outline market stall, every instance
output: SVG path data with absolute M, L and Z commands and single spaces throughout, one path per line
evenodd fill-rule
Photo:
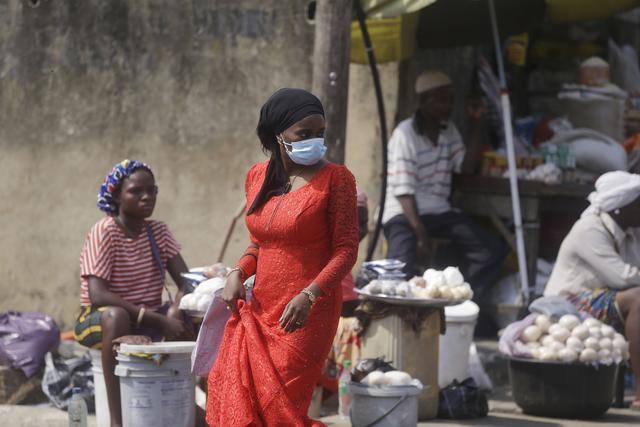
M 518 271 L 523 307 L 527 306 L 535 286 L 543 217 L 562 216 L 571 224 L 587 206 L 586 198 L 593 188 L 594 178 L 607 171 L 627 168 L 627 154 L 622 147 L 623 140 L 631 134 L 637 94 L 618 82 L 622 52 L 615 61 L 602 59 L 606 52 L 601 39 L 588 35 L 587 40 L 565 45 L 563 53 L 558 54 L 560 43 L 545 41 L 541 27 L 598 19 L 605 19 L 616 13 L 638 6 L 638 2 L 628 1 L 610 2 L 604 8 L 601 2 L 576 2 L 557 0 L 524 2 L 441 0 L 421 9 L 418 16 L 401 16 L 397 8 L 385 14 L 381 4 L 398 2 L 364 2 L 364 13 L 396 20 L 387 22 L 385 37 L 390 40 L 394 30 L 397 35 L 395 49 L 378 50 L 386 60 L 410 58 L 415 49 L 436 47 L 432 43 L 446 43 L 445 47 L 492 42 L 493 58 L 485 49 L 477 67 L 480 71 L 478 78 L 486 103 L 490 105 L 491 147 L 486 150 L 477 175 L 456 175 L 453 180 L 453 204 L 472 215 L 487 216 L 518 257 Z M 426 349 L 423 363 L 431 365 L 434 353 L 426 341 L 416 346 L 405 337 L 407 326 L 393 316 L 378 318 L 378 329 L 385 331 L 386 336 L 366 336 L 363 353 L 373 358 L 387 352 L 401 359 L 406 356 L 402 349 Z M 551 63 L 564 53 L 562 78 L 550 89 L 539 75 L 545 67 L 542 58 Z M 366 42 L 369 36 L 364 35 L 365 47 L 354 49 L 358 58 L 368 61 L 373 70 L 376 89 L 380 92 L 379 82 L 375 81 L 375 34 L 372 46 Z M 407 31 L 417 31 L 417 43 L 405 43 Z M 428 335 L 437 329 L 435 320 L 422 326 Z M 554 355 L 560 367 L 574 362 Z M 363 297 L 368 300 L 379 299 L 370 288 Z M 527 63 L 530 57 L 538 59 L 535 71 Z M 398 297 L 388 297 L 385 304 L 399 304 Z M 384 107 L 379 96 L 378 106 L 384 123 Z M 377 237 L 375 233 L 369 252 L 371 258 Z M 594 362 L 588 351 L 582 363 Z M 626 152 L 640 145 L 630 141 Z M 607 375 L 607 387 L 611 386 L 613 375 Z M 381 144 L 386 151 L 386 131 Z M 595 412 L 606 410 L 601 402 Z M 383 212 L 379 212 L 377 233 Z M 512 112 L 511 100 L 518 104 Z M 517 34 L 534 28 L 530 34 Z M 609 52 L 616 50 L 609 41 Z M 383 188 L 387 172 L 383 169 Z M 565 350 L 567 340 L 560 339 Z M 388 49 L 392 44 L 382 42 Z M 434 25 L 421 25 L 428 21 Z

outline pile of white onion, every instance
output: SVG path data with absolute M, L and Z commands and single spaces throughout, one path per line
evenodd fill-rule
M 536 318 L 534 323 L 523 330 L 520 339 L 529 349 L 533 358 L 543 361 L 598 363 L 608 365 L 629 359 L 629 346 L 623 335 L 617 332 L 611 327 L 593 318 L 587 318 L 582 323 L 576 315 L 563 315 L 555 324 L 550 317 L 540 314 Z
M 195 288 L 194 292 L 183 296 L 180 301 L 179 308 L 184 310 L 188 310 L 202 313 L 206 312 L 214 297 L 217 290 L 224 288 L 225 283 L 225 279 L 218 277 L 213 278 L 202 282 Z
M 408 373 L 401 371 L 389 371 L 384 373 L 380 371 L 373 371 L 360 381 L 361 383 L 370 386 L 407 386 L 411 385 L 413 378 Z
M 447 267 L 444 271 L 439 271 L 432 269 L 427 269 L 422 277 L 417 276 L 408 281 L 382 280 L 373 280 L 362 289 L 370 294 L 377 295 L 394 296 L 408 298 L 433 299 L 464 300 L 473 298 L 473 292 L 470 285 L 464 281 L 464 277 L 457 267 Z

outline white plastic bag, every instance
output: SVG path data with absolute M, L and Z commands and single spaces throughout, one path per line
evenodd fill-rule
M 576 166 L 580 169 L 599 175 L 610 171 L 619 170 L 627 170 L 627 155 L 623 147 L 620 143 L 601 133 L 590 129 L 580 128 L 556 135 L 549 143 L 552 144 L 559 144 L 563 143 L 571 146 L 576 158 Z
M 208 308 L 202 322 L 194 350 L 191 356 L 191 365 L 193 374 L 204 377 L 208 376 L 210 370 L 218 354 L 219 349 L 224 333 L 225 326 L 231 314 L 221 297 L 222 290 L 219 290 L 216 294 Z

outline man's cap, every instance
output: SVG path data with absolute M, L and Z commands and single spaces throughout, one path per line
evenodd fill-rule
M 415 85 L 415 90 L 416 94 L 420 94 L 431 90 L 440 87 L 450 85 L 453 83 L 449 76 L 442 72 L 438 70 L 426 70 L 421 73 L 417 79 Z

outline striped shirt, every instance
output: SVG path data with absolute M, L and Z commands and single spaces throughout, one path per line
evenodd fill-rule
M 415 195 L 419 215 L 440 214 L 451 210 L 449 199 L 451 191 L 451 185 L 452 173 L 461 169 L 465 153 L 465 148 L 457 128 L 451 122 L 445 130 L 440 131 L 437 144 L 433 144 L 426 135 L 419 135 L 413 125 L 413 116 L 399 123 L 392 135 L 388 147 L 388 160 L 387 193 L 383 222 L 387 222 L 395 216 L 403 214 L 403 210 L 396 196 L 407 195 Z
M 88 276 L 94 276 L 109 281 L 109 291 L 117 294 L 127 301 L 152 308 L 156 308 L 161 305 L 164 277 L 160 272 L 152 253 L 151 246 L 145 229 L 135 238 L 128 237 L 115 221 L 114 217 L 108 216 L 96 223 L 89 232 L 85 240 L 80 259 L 81 290 L 80 297 L 82 306 L 89 305 Z M 166 270 L 167 261 L 177 254 L 181 248 L 166 225 L 160 221 L 151 220 L 146 222 L 151 226 L 153 235 L 159 249 L 161 260 Z

